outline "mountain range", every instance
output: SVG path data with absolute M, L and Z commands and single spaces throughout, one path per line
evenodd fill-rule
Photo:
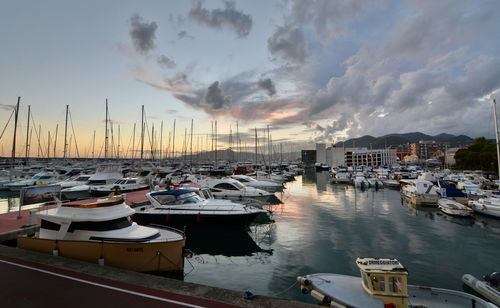
M 375 149 L 381 149 L 390 146 L 396 146 L 409 143 L 416 143 L 422 140 L 425 141 L 435 141 L 441 143 L 449 143 L 451 147 L 466 146 L 464 145 L 472 144 L 474 140 L 468 136 L 447 134 L 443 133 L 435 136 L 428 135 L 418 132 L 411 132 L 413 133 L 394 134 L 390 134 L 379 137 L 375 137 L 368 135 L 339 142 L 334 145 L 341 148 L 342 146 L 349 147 L 363 147 Z

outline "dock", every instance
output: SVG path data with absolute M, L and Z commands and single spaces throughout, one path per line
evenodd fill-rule
M 291 307 L 314 307 L 309 304 L 290 300 L 257 295 L 251 300 L 243 298 L 243 290 L 237 291 L 208 286 L 149 274 L 130 271 L 32 251 L 0 245 L 0 270 L 7 279 L 0 280 L 0 296 L 3 300 L 3 307 L 54 307 L 70 305 L 74 307 L 184 307 L 220 307 L 224 308 L 241 307 Z M 37 208 L 0 214 L 0 242 L 15 240 L 19 235 L 34 234 L 39 228 L 39 222 L 32 217 L 33 211 L 55 207 L 55 204 Z M 127 193 L 127 202 L 131 207 L 143 204 L 146 200 L 145 195 L 149 190 Z M 90 203 L 93 199 L 76 201 L 80 203 Z

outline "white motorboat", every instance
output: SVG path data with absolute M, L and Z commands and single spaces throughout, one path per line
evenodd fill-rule
M 116 267 L 145 272 L 152 271 L 163 271 L 182 272 L 184 263 L 183 252 L 185 237 L 181 231 L 144 227 L 130 221 L 129 217 L 136 212 L 124 203 L 124 199 L 119 195 L 87 203 L 59 203 L 56 208 L 40 211 L 35 214 L 41 221 L 40 231 L 33 237 L 22 236 L 17 239 L 19 248 L 58 255 L 94 263 L 104 264 Z
M 379 179 L 375 177 L 370 177 L 365 179 L 368 181 L 370 187 L 378 189 L 384 187 L 383 182 Z
M 427 180 L 419 179 L 414 180 L 402 180 L 401 182 L 403 185 L 401 192 L 402 195 L 410 200 L 412 204 L 419 205 L 430 205 L 435 206 L 440 196 L 438 192 L 438 188 L 431 182 Z
M 261 180 L 257 180 L 251 177 L 244 175 L 234 175 L 230 177 L 236 180 L 244 184 L 244 185 L 264 190 L 270 192 L 274 192 L 283 191 L 283 185 L 281 185 L 275 182 Z
M 130 177 L 122 178 L 118 180 L 111 184 L 103 185 L 97 185 L 90 187 L 90 194 L 93 196 L 105 196 L 110 194 L 117 190 L 123 193 L 147 189 L 149 185 L 146 178 Z
M 98 171 L 90 177 L 87 185 L 80 185 L 67 188 L 61 190 L 61 195 L 63 199 L 70 200 L 75 200 L 88 199 L 92 197 L 90 191 L 93 186 L 105 185 L 113 183 L 123 177 L 122 173 L 115 169 L 103 169 Z
M 353 182 L 352 178 L 351 180 L 351 175 L 347 172 L 336 172 L 333 177 L 331 181 L 333 182 L 331 183 L 342 184 L 352 184 Z
M 238 181 L 230 178 L 224 178 L 220 179 L 212 179 L 202 180 L 198 183 L 203 186 L 208 187 L 216 198 L 233 199 L 240 200 L 244 199 L 249 198 L 257 199 L 263 201 L 268 201 L 271 197 L 275 197 L 274 194 L 263 190 L 252 187 L 246 186 Z
M 61 189 L 63 189 L 77 186 L 82 185 L 87 185 L 89 181 L 92 176 L 92 174 L 84 174 L 82 175 L 78 175 L 56 183 L 56 184 L 61 186 Z
M 500 198 L 492 197 L 488 197 L 490 198 L 481 198 L 476 201 L 469 201 L 469 205 L 472 207 L 473 211 L 482 214 L 495 217 L 500 218 Z
M 356 188 L 364 189 L 370 187 L 370 185 L 368 181 L 366 180 L 365 176 L 360 173 L 356 174 L 354 179 L 353 181 Z
M 495 308 L 495 305 L 470 294 L 458 291 L 438 288 L 407 285 L 408 271 L 396 259 L 382 258 L 357 258 L 356 262 L 362 277 L 357 277 L 337 274 L 321 273 L 297 277 L 302 293 L 309 294 L 320 303 L 331 307 L 370 308 L 414 308 L 418 307 L 433 308 L 460 308 L 464 307 L 477 308 Z
M 60 180 L 59 174 L 52 172 L 39 172 L 31 178 L 4 184 L 4 188 L 6 188 L 12 191 L 19 191 L 23 188 L 31 186 L 39 185 L 52 184 Z
M 473 211 L 470 207 L 464 205 L 454 200 L 449 199 L 445 198 L 442 198 L 438 200 L 438 208 L 443 212 L 446 214 L 454 216 L 469 217 L 472 215 Z
M 211 198 L 205 199 L 192 190 L 188 189 L 177 189 L 173 190 L 169 190 L 150 192 L 146 194 L 147 199 L 151 202 L 152 207 L 138 207 L 134 216 L 134 220 L 140 224 L 153 224 L 164 225 L 190 231 L 198 230 L 243 229 L 247 227 L 261 214 L 267 214 L 267 211 L 227 200 L 219 200 Z
M 482 281 L 469 274 L 462 275 L 462 281 L 467 285 L 499 307 L 500 303 L 500 272 L 495 272 L 491 274 L 484 276 Z

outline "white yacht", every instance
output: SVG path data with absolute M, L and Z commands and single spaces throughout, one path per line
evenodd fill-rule
M 149 184 L 147 180 L 148 179 L 136 177 L 129 177 L 125 178 L 121 178 L 113 183 L 105 185 L 95 185 L 90 188 L 90 194 L 95 197 L 108 195 L 112 193 L 118 189 L 119 191 L 123 193 L 146 189 L 149 188 Z
M 263 190 L 252 187 L 246 186 L 238 181 L 230 178 L 224 178 L 220 179 L 212 179 L 202 180 L 198 183 L 203 186 L 208 187 L 216 198 L 233 199 L 240 200 L 248 198 L 259 199 L 257 200 L 265 201 L 274 196 L 274 194 Z
M 407 285 L 408 271 L 396 259 L 382 258 L 357 258 L 356 264 L 360 271 L 361 277 L 350 276 L 338 274 L 322 273 L 296 277 L 301 286 L 302 294 L 309 294 L 321 304 L 333 307 L 368 308 L 410 308 L 414 307 L 437 308 L 496 308 L 497 306 L 473 295 L 459 291 L 430 287 Z
M 81 185 L 85 185 L 88 184 L 89 180 L 92 176 L 92 174 L 83 174 L 81 175 L 77 175 L 56 183 L 56 184 L 61 186 L 61 189 L 63 189 Z
M 60 180 L 59 174 L 52 172 L 39 172 L 29 179 L 26 179 L 4 184 L 4 187 L 12 191 L 20 191 L 22 188 L 32 186 L 43 184 L 52 184 Z
M 191 189 L 176 189 L 150 192 L 145 195 L 150 202 L 152 207 L 145 206 L 137 208 L 133 219 L 140 224 L 151 224 L 164 225 L 181 229 L 188 231 L 198 230 L 243 229 L 249 226 L 259 215 L 268 213 L 267 211 L 227 200 L 220 200 L 214 199 L 209 196 L 207 200 L 203 198 Z
M 355 176 L 353 181 L 356 188 L 365 189 L 363 188 L 368 188 L 370 185 L 368 181 L 366 180 L 365 176 L 361 173 L 357 173 Z
M 244 184 L 244 185 L 264 190 L 270 192 L 274 192 L 283 191 L 283 185 L 279 184 L 275 182 L 261 180 L 257 180 L 249 176 L 243 175 L 232 175 L 231 178 L 236 180 Z
M 113 169 L 103 169 L 98 171 L 90 177 L 87 184 L 83 185 L 74 186 L 69 188 L 62 189 L 61 194 L 62 198 L 68 200 L 76 200 L 87 199 L 91 198 L 90 188 L 94 186 L 104 185 L 113 183 L 119 179 L 123 177 L 122 173 L 117 170 Z
M 58 255 L 94 263 L 98 263 L 142 272 L 155 271 L 163 271 L 182 272 L 184 263 L 183 252 L 185 237 L 181 231 L 144 227 L 130 221 L 129 217 L 136 212 L 123 202 L 122 194 L 88 203 L 59 203 L 56 208 L 40 211 L 35 214 L 41 221 L 40 231 L 33 237 L 22 236 L 17 239 L 19 248 Z
M 417 179 L 415 180 L 403 180 L 400 182 L 404 185 L 401 189 L 402 195 L 410 200 L 412 204 L 419 205 L 431 205 L 435 206 L 440 196 L 438 192 L 438 188 L 431 182 L 427 180 L 421 179 Z
M 500 218 L 500 198 L 492 197 L 488 197 L 490 198 L 481 198 L 476 201 L 469 201 L 469 205 L 472 207 L 473 211 L 482 214 L 495 217 Z

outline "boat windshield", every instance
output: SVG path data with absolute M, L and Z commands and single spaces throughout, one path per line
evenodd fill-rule
M 157 195 L 153 196 L 160 204 L 165 205 L 170 205 L 189 204 L 201 202 L 202 202 L 202 198 L 195 193 L 189 193 L 178 196 L 176 199 L 176 196 L 172 195 Z
M 243 186 L 240 182 L 236 181 L 232 183 L 232 184 L 238 188 L 240 190 L 244 189 L 244 184 Z

